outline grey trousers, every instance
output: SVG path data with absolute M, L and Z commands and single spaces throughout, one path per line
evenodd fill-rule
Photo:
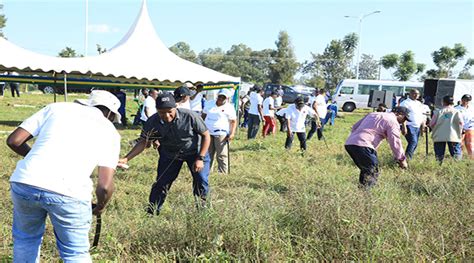
M 210 164 L 211 170 L 215 158 L 216 160 L 217 158 L 218 169 L 218 173 L 222 173 L 227 174 L 228 172 L 228 165 L 229 167 L 228 158 L 228 151 L 229 151 L 227 142 L 226 137 L 226 135 L 211 135 L 211 142 L 209 148 L 209 154 L 211 159 Z

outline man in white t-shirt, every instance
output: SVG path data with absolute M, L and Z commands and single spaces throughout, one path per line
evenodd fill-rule
M 424 109 L 423 105 L 418 99 L 420 93 L 417 89 L 412 89 L 409 94 L 409 97 L 401 102 L 400 106 L 408 108 L 409 113 L 408 120 L 406 124 L 406 131 L 401 132 L 406 134 L 404 134 L 408 144 L 407 145 L 405 154 L 408 159 L 412 158 L 415 150 L 417 147 L 419 138 L 421 134 L 421 131 L 425 129 L 425 116 L 423 115 Z
M 261 120 L 265 121 L 264 120 L 263 115 L 263 106 L 262 108 L 264 90 L 260 87 L 256 86 L 250 95 L 249 121 L 248 126 L 248 132 L 247 137 L 248 139 L 252 139 L 256 138 Z
M 294 134 L 296 134 L 299 140 L 300 144 L 300 149 L 304 152 L 306 149 L 306 142 L 305 121 L 307 116 L 309 115 L 313 117 L 316 115 L 315 111 L 309 107 L 304 103 L 304 98 L 299 97 L 295 100 L 295 104 L 290 105 L 288 108 L 284 109 L 283 115 L 284 113 L 288 123 L 287 138 L 285 144 L 285 149 L 290 149 L 294 138 Z
M 191 110 L 191 106 L 190 102 L 191 92 L 190 88 L 195 86 L 192 84 L 187 82 L 174 90 L 174 96 L 177 106 L 177 108 L 181 108 Z
M 195 112 L 201 115 L 203 110 L 202 102 L 203 98 L 203 86 L 202 84 L 198 84 L 195 88 L 194 86 L 190 88 L 191 93 L 190 100 L 190 109 Z
M 228 173 L 229 169 L 228 155 L 229 151 L 228 144 L 234 137 L 237 124 L 237 116 L 234 107 L 227 101 L 230 96 L 229 90 L 223 89 L 219 91 L 217 98 L 214 102 L 209 102 L 204 109 L 203 114 L 203 118 L 211 136 L 211 141 L 208 152 L 211 158 L 210 166 L 212 170 L 212 165 L 215 157 L 217 160 L 219 173 Z
M 142 110 L 141 115 L 141 119 L 143 125 L 148 119 L 149 118 L 157 112 L 156 105 L 156 99 L 158 95 L 158 91 L 154 89 L 150 90 L 152 91 L 149 91 L 148 95 L 145 99 Z
M 92 91 L 89 100 L 77 101 L 80 103 L 56 103 L 48 105 L 24 121 L 7 139 L 7 145 L 16 153 L 24 157 L 18 163 L 10 179 L 13 205 L 13 262 L 39 262 L 42 237 L 44 233 L 46 216 L 49 216 L 54 229 L 60 256 L 64 262 L 91 262 L 89 251 L 89 233 L 92 214 L 100 215 L 109 201 L 114 190 L 113 179 L 120 152 L 120 136 L 111 121 L 118 122 L 121 117 L 118 111 L 121 103 L 114 95 L 106 91 Z M 98 165 L 98 177 L 96 191 L 97 205 L 92 211 L 91 204 L 93 183 L 90 176 Z M 36 139 L 32 147 L 27 144 L 34 136 Z
M 264 127 L 263 125 L 262 136 L 264 137 L 267 135 L 271 134 L 275 135 L 276 126 L 275 115 L 274 113 L 277 109 L 275 105 L 275 101 L 278 95 L 277 91 L 272 91 L 270 95 L 266 98 L 264 99 L 262 107 L 263 107 L 263 115 L 265 122 Z
M 317 96 L 311 96 L 310 99 L 310 107 L 316 112 L 317 116 L 316 118 L 311 121 L 311 128 L 307 136 L 307 140 L 311 139 L 315 132 L 317 132 L 318 140 L 322 139 L 324 135 L 323 136 L 324 121 L 327 114 L 327 106 L 325 98 L 325 90 L 323 89 L 318 90 L 320 91 L 315 91 L 315 93 L 318 93 Z

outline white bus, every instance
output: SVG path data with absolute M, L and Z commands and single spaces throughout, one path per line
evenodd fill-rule
M 371 90 L 381 90 L 392 91 L 397 97 L 397 101 L 403 94 L 407 93 L 412 89 L 418 89 L 422 95 L 423 93 L 423 82 L 399 81 L 370 80 L 344 79 L 337 86 L 334 94 L 331 100 L 336 102 L 338 107 L 347 112 L 351 112 L 357 108 L 368 108 L 369 94 Z

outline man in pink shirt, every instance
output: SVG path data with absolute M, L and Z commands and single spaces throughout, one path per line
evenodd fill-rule
M 359 169 L 361 170 L 359 180 L 362 187 L 369 188 L 375 185 L 379 174 L 378 167 L 377 149 L 383 139 L 387 139 L 392 150 L 395 159 L 401 168 L 407 168 L 407 164 L 400 137 L 400 124 L 407 120 L 408 113 L 408 109 L 404 107 L 394 107 L 391 112 L 376 112 L 368 114 L 362 119 L 353 125 L 351 133 L 345 144 L 345 148 Z

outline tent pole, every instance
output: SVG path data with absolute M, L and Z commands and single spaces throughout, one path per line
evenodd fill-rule
M 56 72 L 54 71 L 52 71 L 52 73 L 54 80 L 53 89 L 54 99 L 54 103 L 58 102 L 57 101 L 56 92 L 56 84 L 57 86 L 56 79 Z
M 64 71 L 64 99 L 66 103 L 67 101 L 67 75 Z

